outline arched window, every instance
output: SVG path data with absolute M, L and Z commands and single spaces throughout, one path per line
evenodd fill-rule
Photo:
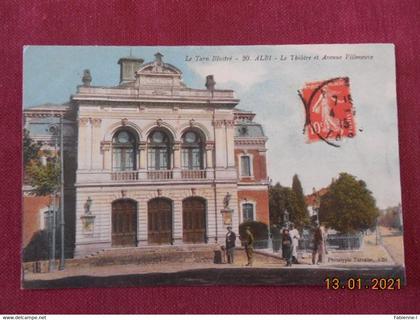
M 203 145 L 202 140 L 199 134 L 194 131 L 188 131 L 183 134 L 182 139 L 182 168 L 188 170 L 196 170 L 203 169 Z
M 170 169 L 170 148 L 171 144 L 168 135 L 164 131 L 160 130 L 155 130 L 149 135 L 148 142 L 148 169 L 153 170 L 165 170 Z
M 112 143 L 113 155 L 113 171 L 119 171 L 136 170 L 136 151 L 137 141 L 134 135 L 130 131 L 126 130 L 120 130 L 114 135 Z

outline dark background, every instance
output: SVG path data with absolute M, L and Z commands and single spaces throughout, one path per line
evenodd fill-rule
M 420 211 L 420 195 L 417 191 L 420 180 L 417 170 L 420 162 L 420 126 L 419 104 L 420 0 L 378 1 L 324 1 L 215 1 L 66 1 L 2 0 L 0 4 L 0 103 L 1 120 L 0 125 L 0 178 L 0 313 L 230 313 L 420 313 Z M 339 43 L 385 43 L 396 44 L 399 132 L 407 275 L 408 286 L 402 290 L 384 292 L 364 290 L 354 291 L 328 291 L 324 288 L 302 287 L 184 287 L 36 290 L 20 290 L 21 199 L 21 173 L 22 75 L 22 45 L 225 45 Z

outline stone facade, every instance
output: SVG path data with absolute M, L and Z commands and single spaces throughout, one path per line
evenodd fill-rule
M 154 61 L 147 63 L 132 57 L 120 59 L 121 72 L 120 85 L 113 87 L 91 86 L 93 75 L 79 87 L 68 108 L 74 111 L 74 122 L 77 128 L 77 168 L 75 185 L 75 255 L 80 256 L 106 248 L 120 245 L 112 238 L 116 229 L 127 230 L 126 234 L 134 234 L 136 246 L 153 245 L 150 234 L 153 222 L 148 208 L 152 200 L 161 199 L 170 205 L 170 240 L 164 244 L 173 245 L 189 243 L 185 238 L 186 227 L 206 244 L 223 243 L 228 223 L 238 233 L 239 224 L 244 221 L 241 207 L 244 200 L 256 202 L 254 218 L 268 224 L 268 185 L 265 154 L 266 139 L 260 126 L 252 121 L 254 114 L 234 108 L 239 102 L 232 90 L 219 90 L 214 88 L 215 83 L 213 77 L 207 77 L 206 89 L 189 89 L 182 81 L 182 74 L 179 69 L 163 61 L 163 55 L 156 53 Z M 124 203 L 129 199 L 134 205 L 135 213 L 128 218 L 136 224 L 134 229 L 116 220 L 114 203 Z M 242 154 L 250 155 L 252 176 L 242 177 L 240 166 Z M 194 204 L 193 198 L 205 206 L 205 222 L 199 222 L 194 220 Z M 189 147 L 187 133 L 197 140 L 197 146 Z M 132 142 L 119 145 L 120 134 Z M 192 210 L 189 215 L 184 208 L 189 200 Z M 192 217 L 192 226 L 188 227 L 184 217 Z M 155 137 L 157 131 L 159 138 L 165 139 L 156 144 Z M 158 223 L 167 224 L 166 218 L 159 218 Z M 249 125 L 251 136 L 243 135 Z M 226 220 L 223 211 L 232 214 Z M 130 70 L 136 70 L 134 76 Z

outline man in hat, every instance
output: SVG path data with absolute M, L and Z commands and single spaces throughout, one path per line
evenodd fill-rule
M 246 227 L 245 236 L 245 251 L 247 256 L 248 262 L 246 266 L 252 266 L 253 264 L 253 253 L 254 247 L 253 249 L 254 241 L 254 237 L 249 226 Z
M 234 254 L 235 248 L 236 234 L 232 231 L 232 227 L 228 225 L 227 229 L 228 231 L 226 235 L 226 247 L 227 261 L 229 264 L 233 264 L 234 262 Z

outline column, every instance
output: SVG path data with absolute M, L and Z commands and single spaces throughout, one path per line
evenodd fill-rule
M 224 168 L 227 166 L 226 159 L 226 144 L 225 133 L 224 120 L 213 120 L 213 125 L 215 128 L 215 163 L 216 167 L 220 168 Z
M 173 237 L 173 244 L 182 244 L 183 242 L 183 223 L 182 218 L 183 220 L 182 206 L 182 202 L 181 198 L 173 201 L 173 231 L 172 229 Z
M 90 132 L 89 119 L 87 118 L 79 118 L 79 122 L 78 147 L 78 168 L 81 169 L 89 169 L 90 165 L 90 154 L 89 150 Z
M 147 160 L 146 143 L 144 142 L 140 142 L 138 148 L 138 154 L 139 152 L 138 160 L 139 158 L 138 166 L 137 166 L 139 170 L 143 170 L 146 169 L 147 165 Z
M 111 145 L 111 141 L 102 141 L 101 144 L 101 149 L 103 158 L 102 167 L 103 170 L 111 170 L 111 151 L 110 153 Z
M 235 165 L 234 142 L 234 120 L 227 120 L 225 121 L 226 129 L 226 142 L 227 162 L 227 166 L 230 167 L 234 167 Z
M 208 141 L 205 146 L 206 156 L 206 168 L 213 168 L 213 160 L 214 142 L 212 141 Z
M 180 153 L 180 142 L 175 142 L 173 146 L 173 155 L 174 159 L 173 166 L 174 169 L 179 169 L 181 167 L 180 162 L 181 162 Z
M 138 232 L 137 236 L 138 240 L 138 246 L 147 246 L 148 244 L 148 221 L 147 204 L 147 200 L 144 198 L 140 198 L 138 201 L 138 229 L 137 227 Z
M 100 154 L 100 135 L 101 131 L 100 129 L 102 120 L 98 118 L 93 118 L 91 119 L 92 129 L 92 144 L 91 148 L 92 158 L 92 169 L 99 170 L 101 169 L 103 161 L 101 161 Z

